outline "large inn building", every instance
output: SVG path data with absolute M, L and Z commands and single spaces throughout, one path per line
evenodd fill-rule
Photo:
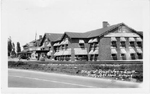
M 66 32 L 64 34 L 50 33 L 45 33 L 42 39 L 41 37 L 36 44 L 38 43 L 38 46 L 34 47 L 29 47 L 28 45 L 28 49 L 34 48 L 31 51 L 33 52 L 31 56 L 35 57 L 36 56 L 40 57 L 45 56 L 49 59 L 51 60 L 62 61 L 83 61 L 81 60 L 90 61 L 94 61 L 113 60 L 139 60 L 143 59 L 143 34 L 129 27 L 123 23 L 115 24 L 117 25 L 112 25 L 110 26 L 108 22 L 104 21 L 103 24 L 103 28 L 90 31 L 82 33 Z

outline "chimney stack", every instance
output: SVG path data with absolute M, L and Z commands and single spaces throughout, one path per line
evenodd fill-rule
M 103 28 L 110 26 L 108 25 L 110 24 L 106 21 L 103 21 Z
M 39 39 L 42 39 L 42 35 L 39 35 Z

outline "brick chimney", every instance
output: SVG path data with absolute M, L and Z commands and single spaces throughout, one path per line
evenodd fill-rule
M 39 39 L 42 39 L 42 35 L 39 35 Z
M 103 21 L 103 28 L 110 26 L 108 25 L 110 24 L 106 21 Z

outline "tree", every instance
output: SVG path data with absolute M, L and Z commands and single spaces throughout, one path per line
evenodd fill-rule
M 16 44 L 12 43 L 12 51 L 16 52 L 15 51 L 15 45 Z
M 21 43 L 17 42 L 17 53 L 22 51 L 21 50 L 20 44 Z
M 13 42 L 12 45 L 12 53 L 11 53 L 13 56 L 14 58 L 16 55 L 15 48 L 15 44 Z
M 8 38 L 8 56 L 10 56 L 12 51 L 12 43 L 11 38 L 12 37 Z

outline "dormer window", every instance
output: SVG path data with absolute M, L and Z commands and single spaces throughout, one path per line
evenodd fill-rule
M 84 42 L 85 44 L 84 40 L 79 40 L 79 44 L 80 48 L 85 48 Z
M 93 43 L 93 39 L 90 39 L 88 42 L 89 44 L 92 43 Z
M 80 46 L 80 48 L 85 48 L 85 45 L 83 44 L 79 44 Z
M 97 38 L 94 38 L 93 41 L 93 43 L 98 42 Z

